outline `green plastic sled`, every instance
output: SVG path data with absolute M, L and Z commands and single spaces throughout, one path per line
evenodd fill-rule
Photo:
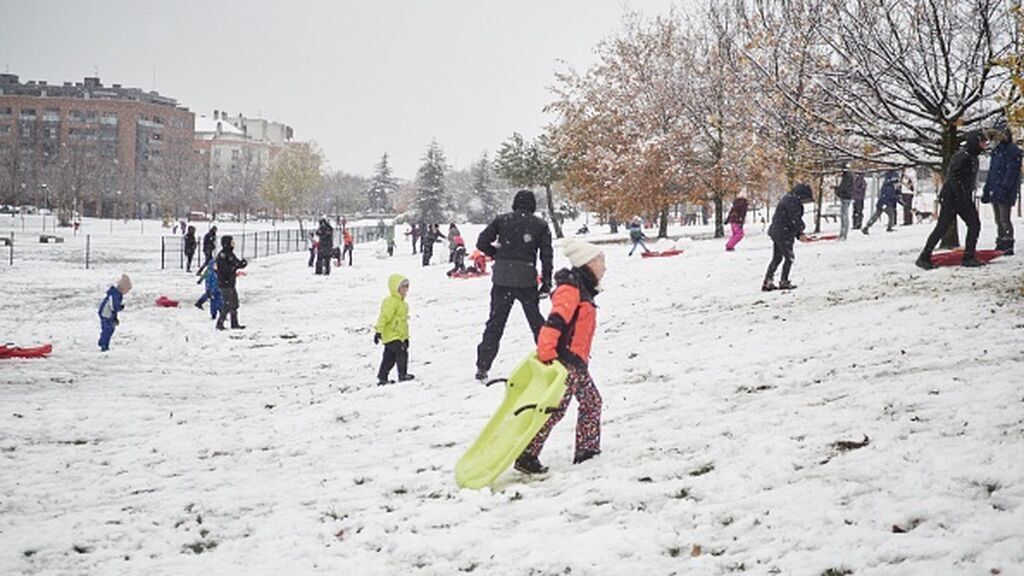
M 560 403 L 566 389 L 567 370 L 560 362 L 554 361 L 549 366 L 539 361 L 534 353 L 522 361 L 507 379 L 504 400 L 479 436 L 456 464 L 455 472 L 458 485 L 465 488 L 480 489 L 490 484 L 510 466 L 532 440 Z

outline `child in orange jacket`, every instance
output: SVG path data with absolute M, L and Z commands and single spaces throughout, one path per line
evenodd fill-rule
M 570 238 L 562 249 L 572 265 L 571 269 L 560 270 L 554 277 L 557 286 L 551 296 L 552 307 L 547 320 L 539 333 L 537 344 L 537 358 L 546 363 L 559 359 L 569 371 L 565 393 L 559 406 L 515 462 L 515 469 L 527 474 L 541 474 L 548 470 L 539 462 L 539 455 L 551 430 L 562 419 L 572 396 L 576 397 L 578 405 L 574 463 L 581 463 L 600 454 L 600 422 L 602 399 L 589 373 L 590 350 L 596 326 L 596 306 L 593 300 L 600 290 L 599 284 L 605 272 L 605 258 L 601 249 L 592 244 Z

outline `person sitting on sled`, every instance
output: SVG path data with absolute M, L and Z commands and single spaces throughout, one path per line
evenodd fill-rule
M 548 470 L 539 462 L 539 455 L 551 430 L 563 417 L 571 398 L 575 396 L 578 403 L 574 464 L 581 463 L 600 454 L 600 437 L 602 398 L 589 372 L 590 351 L 596 326 L 596 307 L 594 299 L 600 290 L 600 282 L 606 270 L 605 257 L 601 249 L 593 244 L 571 238 L 565 244 L 563 250 L 573 267 L 555 273 L 556 288 L 551 296 L 551 311 L 539 334 L 537 344 L 537 357 L 543 363 L 560 360 L 568 371 L 565 393 L 559 405 L 515 462 L 514 469 L 527 474 L 542 474 Z
M 487 263 L 488 257 L 478 250 L 474 250 L 470 257 L 472 263 L 467 270 L 467 273 L 482 275 L 487 273 Z
M 101 324 L 101 332 L 98 344 L 101 350 L 105 352 L 109 350 L 110 340 L 119 322 L 118 313 L 124 309 L 123 302 L 123 297 L 131 290 L 132 286 L 130 279 L 126 274 L 123 274 L 116 284 L 109 287 L 98 309 L 98 313 Z

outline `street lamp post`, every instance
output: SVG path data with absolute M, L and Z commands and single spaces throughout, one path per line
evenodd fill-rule
M 208 228 L 212 225 L 211 223 L 213 220 L 212 199 L 213 185 L 211 184 L 207 186 L 207 212 Z

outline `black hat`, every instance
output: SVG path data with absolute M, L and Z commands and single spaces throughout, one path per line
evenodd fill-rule
M 221 237 L 221 243 L 222 249 L 231 250 L 231 244 L 233 240 L 233 236 L 229 235 L 225 235 Z
M 532 213 L 536 211 L 536 199 L 534 193 L 529 190 L 524 189 L 517 192 L 512 205 L 512 209 L 515 211 L 524 211 Z
M 797 183 L 790 192 L 795 195 L 803 201 L 807 201 L 813 199 L 813 194 L 812 190 L 810 186 L 804 183 Z

